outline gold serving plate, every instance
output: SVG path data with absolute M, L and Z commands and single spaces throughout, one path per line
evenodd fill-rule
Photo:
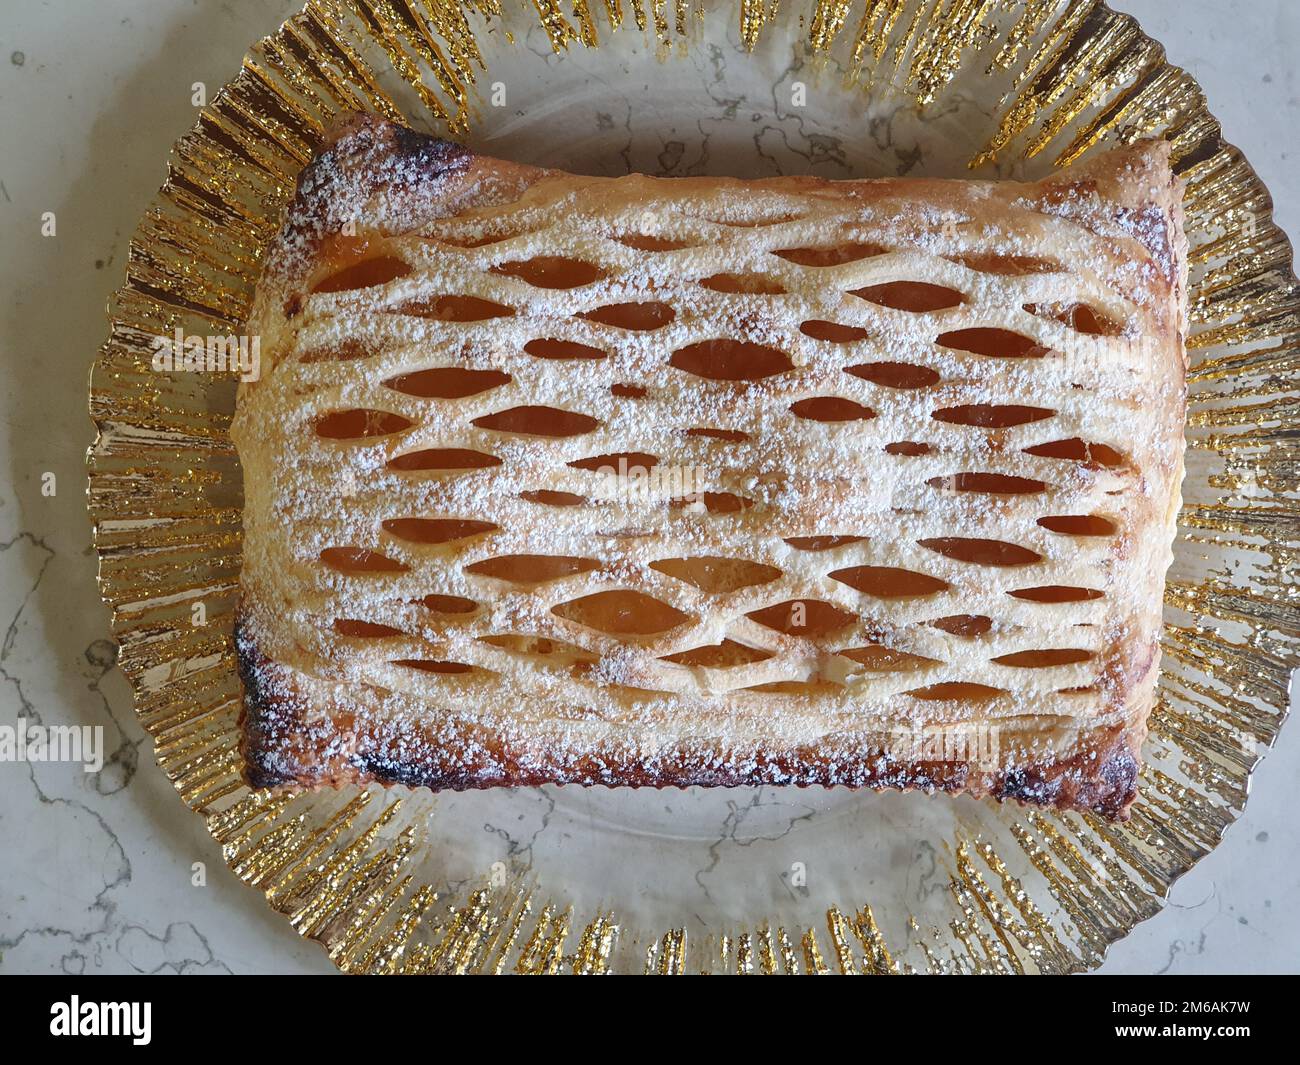
M 1272 222 L 1268 192 L 1207 110 L 1200 88 L 1130 19 L 1093 0 L 794 0 L 580 0 L 503 4 L 498 0 L 316 0 L 248 52 L 242 67 L 174 147 L 167 180 L 139 225 L 91 378 L 90 407 L 99 435 L 88 456 L 101 585 L 141 721 L 185 804 L 203 816 L 233 870 L 347 972 L 1075 972 L 1099 965 L 1107 946 L 1159 909 L 1171 884 L 1210 850 L 1244 807 L 1252 769 L 1281 726 L 1300 644 L 1297 602 L 1300 298 L 1287 240 Z M 157 337 L 238 335 L 279 213 L 332 116 L 364 108 L 531 162 L 606 173 L 809 172 L 838 177 L 891 173 L 1039 175 L 1098 149 L 1157 133 L 1169 139 L 1186 186 L 1192 273 L 1187 483 L 1166 599 L 1163 675 L 1137 801 L 1128 824 L 957 799 L 819 789 L 691 789 L 667 792 L 561 788 L 437 795 L 392 787 L 275 794 L 250 790 L 241 780 L 238 721 L 241 700 L 230 633 L 241 562 L 241 474 L 228 435 L 237 375 L 153 368 Z

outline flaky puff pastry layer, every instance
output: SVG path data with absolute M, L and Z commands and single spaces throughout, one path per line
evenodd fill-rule
M 898 179 L 586 177 L 494 159 L 367 115 L 346 121 L 306 169 L 267 258 L 248 329 L 261 340 L 260 378 L 240 387 L 233 433 L 246 478 L 244 562 L 237 644 L 245 691 L 244 756 L 254 786 L 380 781 L 453 789 L 550 783 L 621 786 L 788 784 L 940 789 L 1123 816 L 1132 800 L 1157 675 L 1162 593 L 1179 503 L 1185 403 L 1186 246 L 1167 144 L 1149 141 L 1100 155 L 1038 183 Z

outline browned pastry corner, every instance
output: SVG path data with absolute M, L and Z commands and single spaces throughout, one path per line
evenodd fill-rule
M 1152 141 L 1098 155 L 1043 182 L 585 177 L 498 160 L 370 116 L 352 116 L 305 170 L 267 259 L 248 328 L 261 338 L 261 377 L 240 387 L 233 433 L 245 474 L 245 555 L 237 636 L 247 777 L 254 787 L 380 782 L 455 789 L 552 783 L 618 786 L 846 785 L 964 792 L 1124 818 L 1133 799 L 1158 669 L 1162 593 L 1179 503 L 1185 403 L 1186 239 L 1167 144 Z

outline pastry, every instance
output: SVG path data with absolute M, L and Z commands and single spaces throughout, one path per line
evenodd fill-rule
M 1097 155 L 1038 183 L 898 179 L 586 177 L 495 159 L 372 116 L 351 116 L 302 172 L 282 229 L 268 249 L 248 328 L 260 341 L 260 376 L 241 385 L 232 433 L 245 474 L 244 557 L 236 643 L 244 690 L 243 751 L 254 787 L 380 782 L 453 789 L 552 783 L 619 786 L 846 785 L 962 792 L 1123 817 L 1133 799 L 1158 667 L 1162 594 L 1180 498 L 1185 403 L 1186 247 L 1168 145 L 1151 140 Z

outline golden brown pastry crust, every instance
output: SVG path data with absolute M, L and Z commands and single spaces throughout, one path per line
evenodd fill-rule
M 368 116 L 355 117 L 303 172 L 282 232 L 271 246 L 248 329 L 262 339 L 261 378 L 241 387 L 233 434 L 246 472 L 245 557 L 237 648 L 245 690 L 244 755 L 253 786 L 378 781 L 447 788 L 563 783 L 641 786 L 808 784 L 939 789 L 1123 816 L 1132 800 L 1157 671 L 1161 597 L 1179 501 L 1185 397 L 1185 257 L 1179 186 L 1158 141 L 1108 153 L 1037 184 L 902 180 L 584 178 L 496 160 Z M 684 507 L 661 496 L 603 499 L 591 458 L 701 471 L 707 496 Z M 629 589 L 671 605 L 662 633 L 618 633 L 627 616 L 575 612 L 591 595 Z M 413 453 L 474 451 L 500 462 L 457 475 L 401 467 Z M 916 737 L 954 736 L 971 751 L 993 734 L 980 757 L 935 757 Z M 570 559 L 555 580 L 519 582 L 535 553 Z M 411 379 L 434 366 L 477 370 L 483 391 L 464 396 L 467 379 Z M 636 331 L 599 321 L 624 304 L 651 305 Z M 536 339 L 581 344 L 604 358 L 559 359 Z M 718 644 L 762 661 L 714 668 Z M 1090 589 L 1078 602 L 1037 602 L 1060 587 Z M 538 405 L 569 412 L 568 423 L 528 421 Z

